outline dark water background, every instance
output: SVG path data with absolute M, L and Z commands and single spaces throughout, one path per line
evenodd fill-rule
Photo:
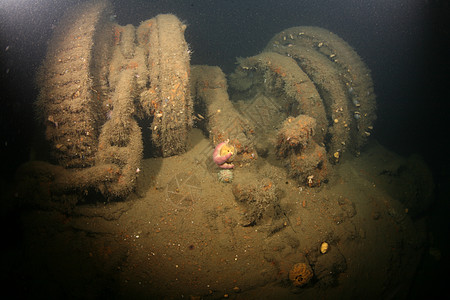
M 325 0 L 306 1 L 298 0 L 251 0 L 192 0 L 188 1 L 162 0 L 149 1 L 137 0 L 113 1 L 118 23 L 122 25 L 130 23 L 137 26 L 142 21 L 153 17 L 160 13 L 173 13 L 188 24 L 186 38 L 193 51 L 191 64 L 219 65 L 225 73 L 229 73 L 235 68 L 235 58 L 257 55 L 275 34 L 289 27 L 306 25 L 323 27 L 337 34 L 352 46 L 371 69 L 377 96 L 378 116 L 373 136 L 386 147 L 403 155 L 420 153 L 433 169 L 441 198 L 445 190 L 442 185 L 449 182 L 449 148 L 445 146 L 450 136 L 448 129 L 450 101 L 448 89 L 450 51 L 445 44 L 450 41 L 449 26 L 449 1 L 429 0 L 343 0 L 339 1 Z M 67 8 L 79 2 L 71 0 L 0 0 L 0 65 L 1 99 L 0 120 L 1 132 L 0 141 L 2 172 L 7 182 L 12 179 L 16 167 L 28 159 L 33 138 L 36 134 L 32 105 L 37 95 L 34 83 L 35 72 L 45 55 L 47 44 L 58 21 Z M 443 221 L 443 232 L 448 231 L 448 222 Z

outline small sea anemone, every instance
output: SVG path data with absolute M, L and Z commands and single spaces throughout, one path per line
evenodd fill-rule
M 233 171 L 230 169 L 225 169 L 218 172 L 218 178 L 219 182 L 226 183 L 230 183 L 232 182 L 234 177 L 233 175 Z

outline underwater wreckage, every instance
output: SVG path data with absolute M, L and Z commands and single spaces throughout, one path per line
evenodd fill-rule
M 236 148 L 238 161 L 251 161 L 258 158 L 257 144 L 258 136 L 272 120 L 260 124 L 237 109 L 228 95 L 228 84 L 233 97 L 250 99 L 249 103 L 262 97 L 270 98 L 286 113 L 286 119 L 278 122 L 281 128 L 273 134 L 278 158 L 284 161 L 289 174 L 304 185 L 317 186 L 326 179 L 330 164 L 337 164 L 346 150 L 357 155 L 369 136 L 375 119 L 375 96 L 369 70 L 351 47 L 336 35 L 324 29 L 313 27 L 296 27 L 287 29 L 274 36 L 262 53 L 253 57 L 238 60 L 239 65 L 228 81 L 218 67 L 202 66 L 191 66 L 188 45 L 184 38 L 185 25 L 172 15 L 159 15 L 142 23 L 136 28 L 132 25 L 122 26 L 111 21 L 112 7 L 106 2 L 92 2 L 68 12 L 55 32 L 37 78 L 40 91 L 36 106 L 37 114 L 45 129 L 45 135 L 57 165 L 41 162 L 32 162 L 22 167 L 20 172 L 43 173 L 54 182 L 50 185 L 52 194 L 72 192 L 84 194 L 88 190 L 97 190 L 106 197 L 125 197 L 134 189 L 145 142 L 149 142 L 162 158 L 186 152 L 188 133 L 197 114 L 207 119 L 201 126 L 215 146 L 228 139 Z M 151 130 L 151 141 L 143 141 L 138 119 Z M 239 122 L 233 126 L 233 133 L 229 128 L 232 121 Z
M 107 1 L 94 1 L 81 4 L 68 11 L 57 27 L 37 76 L 39 94 L 35 107 L 51 156 L 47 161 L 29 161 L 17 170 L 18 198 L 43 213 L 25 215 L 28 230 L 41 230 L 30 239 L 32 243 L 51 243 L 65 249 L 67 256 L 84 259 L 97 269 L 85 276 L 92 279 L 92 290 L 102 292 L 98 274 L 117 280 L 117 291 L 122 295 L 186 297 L 197 299 L 238 294 L 258 299 L 258 287 L 274 283 L 273 289 L 287 288 L 288 295 L 300 293 L 312 299 L 325 295 L 337 286 L 349 296 L 362 295 L 354 286 L 373 291 L 375 296 L 406 293 L 401 280 L 410 281 L 423 245 L 423 229 L 412 220 L 431 202 L 432 186 L 426 168 L 418 159 L 396 160 L 379 147 L 368 155 L 361 150 L 368 143 L 376 117 L 375 93 L 369 69 L 350 45 L 333 33 L 318 27 L 291 27 L 276 34 L 261 53 L 247 58 L 238 58 L 236 70 L 227 76 L 218 66 L 190 65 L 190 48 L 184 37 L 186 25 L 172 14 L 158 15 L 135 26 L 118 24 L 111 18 L 112 6 Z M 150 150 L 154 158 L 143 159 L 144 150 Z M 144 193 L 137 195 L 141 179 L 145 185 Z M 366 284 L 363 274 L 376 279 Z M 364 156 L 364 161 L 353 162 L 358 155 Z M 189 141 L 197 133 L 196 144 Z M 210 274 L 220 274 L 213 282 Z

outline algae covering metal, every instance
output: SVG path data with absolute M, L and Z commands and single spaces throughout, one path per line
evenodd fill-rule
M 186 151 L 187 134 L 192 124 L 192 103 L 190 95 L 189 82 L 190 67 L 189 62 L 190 56 L 188 46 L 184 38 L 184 33 L 186 26 L 173 15 L 159 15 L 153 19 L 142 23 L 138 29 L 138 40 L 147 55 L 150 87 L 141 95 L 141 102 L 145 112 L 154 117 L 151 125 L 153 142 L 160 150 L 163 157 L 179 154 Z
M 360 148 L 367 142 L 368 137 L 373 129 L 373 123 L 376 118 L 375 110 L 376 106 L 372 79 L 368 68 L 351 46 L 335 34 L 323 28 L 306 26 L 289 28 L 275 35 L 267 45 L 265 51 L 270 51 L 282 54 L 293 58 L 315 85 L 321 96 L 327 112 L 327 118 L 330 124 L 329 130 L 331 137 L 329 144 L 330 153 L 334 154 L 338 150 L 342 151 L 349 149 L 355 153 L 359 152 Z
M 27 174 L 40 171 L 46 174 L 56 182 L 65 182 L 61 185 L 52 184 L 52 192 L 72 191 L 86 193 L 93 190 L 101 192 L 105 197 L 123 197 L 129 195 L 135 186 L 143 150 L 143 141 L 138 119 L 152 129 L 152 142 L 164 157 L 182 153 L 186 150 L 187 134 L 192 124 L 192 103 L 189 91 L 189 50 L 183 34 L 186 26 L 173 15 L 160 15 L 141 24 L 137 30 L 131 24 L 122 26 L 111 21 L 112 9 L 108 1 L 95 1 L 78 5 L 67 13 L 59 24 L 49 45 L 47 55 L 39 71 L 37 81 L 40 92 L 36 105 L 37 115 L 45 126 L 46 138 L 51 144 L 52 154 L 60 166 L 39 162 L 31 162 L 22 169 Z
M 46 57 L 39 72 L 37 81 L 40 91 L 38 100 L 36 104 L 38 115 L 46 125 L 46 137 L 52 145 L 52 151 L 59 164 L 67 168 L 75 168 L 88 167 L 94 165 L 98 139 L 103 118 L 101 114 L 100 103 L 96 101 L 91 74 L 92 49 L 94 44 L 94 38 L 99 22 L 104 21 L 109 14 L 110 7 L 105 1 L 96 3 L 87 3 L 69 12 L 63 17 L 63 21 L 57 26 L 53 37 L 50 42 Z
M 53 156 L 63 169 L 48 164 L 47 174 L 51 177 L 58 177 L 54 182 L 65 182 L 64 189 L 83 194 L 96 191 L 107 197 L 125 197 L 134 191 L 145 144 L 158 156 L 167 157 L 184 153 L 188 147 L 188 135 L 195 119 L 214 146 L 228 139 L 236 149 L 235 164 L 239 167 L 248 166 L 273 148 L 279 161 L 284 164 L 289 175 L 305 186 L 318 186 L 327 181 L 331 169 L 328 163 L 337 164 L 347 150 L 357 154 L 371 132 L 375 118 L 375 97 L 370 72 L 357 54 L 346 42 L 327 30 L 315 27 L 293 27 L 275 35 L 261 54 L 244 59 L 238 59 L 239 66 L 229 77 L 229 85 L 225 75 L 218 67 L 198 66 L 190 66 L 190 50 L 184 38 L 186 25 L 173 15 L 163 14 L 142 22 L 136 29 L 132 24 L 122 26 L 111 21 L 112 9 L 108 2 L 98 1 L 78 5 L 64 16 L 50 43 L 47 55 L 38 74 L 39 97 L 36 106 L 38 114 L 46 129 L 46 138 L 50 142 Z M 150 134 L 143 136 L 141 126 L 148 128 Z M 252 101 L 233 101 L 236 96 Z M 259 107 L 264 107 L 268 115 L 260 114 Z M 41 170 L 45 164 L 40 163 L 37 169 Z M 53 185 L 52 190 L 61 190 Z
M 254 125 L 244 116 L 237 111 L 228 96 L 228 87 L 225 75 L 219 67 L 205 66 L 192 66 L 192 72 L 191 85 L 195 99 L 197 118 L 200 120 L 199 125 L 209 137 L 214 146 L 225 140 L 230 140 L 230 144 L 236 148 L 237 156 L 234 161 L 239 163 L 246 162 L 250 162 L 257 158 L 257 154 L 254 143 L 255 133 Z
M 357 155 L 371 133 L 375 117 L 375 98 L 370 72 L 355 51 L 344 41 L 336 35 L 324 29 L 315 27 L 293 27 L 285 30 L 273 37 L 262 54 L 238 60 L 239 65 L 230 77 L 231 98 L 253 102 L 259 97 L 270 97 L 277 108 L 273 109 L 268 118 L 259 124 L 266 131 L 274 127 L 278 128 L 276 146 L 280 151 L 276 154 L 284 162 L 290 176 L 297 179 L 301 185 L 316 186 L 327 180 L 330 170 L 327 166 L 327 161 L 335 164 L 339 162 L 347 150 Z M 311 133 L 307 140 L 300 143 L 293 143 L 305 131 Z M 275 125 L 270 119 L 280 118 L 280 113 L 286 117 L 285 121 Z M 295 118 L 300 116 L 312 118 L 314 122 L 304 122 Z

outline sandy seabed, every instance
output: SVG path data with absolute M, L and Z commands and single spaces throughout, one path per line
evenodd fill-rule
M 387 150 L 375 142 L 371 142 L 359 157 L 345 156 L 340 164 L 331 167 L 329 181 L 319 187 L 299 186 L 297 182 L 286 177 L 285 168 L 267 159 L 259 158 L 250 165 L 235 166 L 233 183 L 245 182 L 252 173 L 271 181 L 276 187 L 279 204 L 274 210 L 266 211 L 256 225 L 248 226 L 243 220 L 247 207 L 235 200 L 230 183 L 219 183 L 217 177 L 218 168 L 212 163 L 212 145 L 199 129 L 191 131 L 189 152 L 168 158 L 150 158 L 142 160 L 136 191 L 124 201 L 110 202 L 87 201 L 68 208 L 63 205 L 52 207 L 34 206 L 20 212 L 21 242 L 12 256 L 10 280 L 19 281 L 24 295 L 42 295 L 48 297 L 100 298 L 199 299 L 345 299 L 364 297 L 370 299 L 402 298 L 406 296 L 425 242 L 425 223 L 419 219 L 414 222 L 410 215 L 418 211 L 414 201 L 419 201 L 426 188 L 421 186 L 417 158 L 403 158 Z M 307 261 L 315 274 L 309 283 L 301 287 L 294 287 L 288 277 L 289 270 L 299 261 Z M 329 251 L 321 255 L 319 248 L 324 241 L 329 244 Z

